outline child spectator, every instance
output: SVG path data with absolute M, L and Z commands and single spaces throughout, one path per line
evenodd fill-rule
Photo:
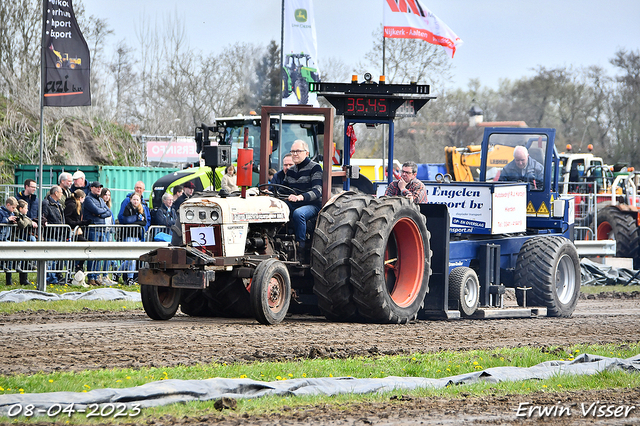
M 17 211 L 15 214 L 16 218 L 17 228 L 16 240 L 21 242 L 28 241 L 34 242 L 37 240 L 33 234 L 34 227 L 32 219 L 28 215 L 28 210 L 29 206 L 26 200 L 18 200 Z M 28 276 L 27 272 L 19 272 L 19 279 L 20 285 L 29 285 Z M 11 273 L 6 273 L 6 280 L 8 286 L 11 282 Z M 21 267 L 17 267 L 18 271 L 20 271 Z M 16 263 L 22 264 L 22 261 Z
M 24 200 L 18 200 L 16 219 L 17 227 L 18 231 L 17 236 L 18 241 L 26 241 L 28 240 L 35 243 L 36 239 L 33 233 L 35 227 L 34 222 L 28 215 L 29 209 L 28 203 Z
M 6 200 L 5 206 L 0 207 L 0 224 L 2 224 L 0 230 L 0 241 L 8 241 L 11 234 L 11 225 L 16 223 L 17 219 L 14 213 L 16 209 L 17 205 L 17 201 L 15 197 L 8 197 Z M 11 273 L 6 273 L 6 280 L 5 284 L 8 286 L 11 285 Z M 1 266 L 8 269 L 8 264 L 2 262 Z
M 229 193 L 231 193 L 239 190 L 237 183 L 237 179 L 236 170 L 233 165 L 229 165 L 226 169 L 226 173 L 221 180 L 221 190 L 225 190 Z
M 0 241 L 4 241 L 8 240 L 11 232 L 10 227 L 7 225 L 15 224 L 17 219 L 14 212 L 15 212 L 17 205 L 17 201 L 15 197 L 10 196 L 6 200 L 5 206 L 0 207 L 0 224 L 4 225 L 0 230 Z

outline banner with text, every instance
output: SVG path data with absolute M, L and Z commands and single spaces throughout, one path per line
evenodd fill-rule
M 58 107 L 85 106 L 91 105 L 90 82 L 90 54 L 89 49 L 76 21 L 73 9 L 72 0 L 46 0 L 46 6 L 43 19 L 44 31 L 43 37 L 45 76 L 42 91 L 44 98 L 44 105 Z
M 152 162 L 175 163 L 188 163 L 197 162 L 200 157 L 196 150 L 196 143 L 192 137 L 178 137 L 177 139 L 169 141 L 159 141 L 149 140 L 146 145 L 147 155 L 147 160 L 150 164 Z
M 421 39 L 433 44 L 442 46 L 449 55 L 453 58 L 456 50 L 463 42 L 448 26 L 435 15 L 422 5 L 419 0 L 383 0 L 384 4 L 383 9 L 384 37 L 389 38 L 406 38 Z
M 282 75 L 282 106 L 293 104 L 306 104 L 318 106 L 316 93 L 309 93 L 309 82 L 319 82 L 319 72 L 317 64 L 317 47 L 316 32 L 312 0 L 284 0 L 284 16 L 283 25 L 284 31 Z

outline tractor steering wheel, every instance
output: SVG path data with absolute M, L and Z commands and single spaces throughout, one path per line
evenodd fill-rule
M 263 194 L 272 195 L 277 198 L 283 200 L 287 200 L 290 195 L 299 195 L 299 191 L 295 189 L 279 184 L 266 183 L 258 185 L 259 190 Z M 273 195 L 269 191 L 270 188 L 273 192 Z M 280 190 L 285 193 L 279 193 Z

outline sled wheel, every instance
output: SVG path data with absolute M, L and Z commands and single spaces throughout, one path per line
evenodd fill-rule
M 636 269 L 640 267 L 640 255 L 639 248 L 640 240 L 638 228 L 632 216 L 621 211 L 615 207 L 607 207 L 598 211 L 598 216 L 597 239 L 600 240 L 614 239 L 616 242 L 616 257 L 632 258 Z
M 352 321 L 357 315 L 357 307 L 352 298 L 353 289 L 350 283 L 351 267 L 349 260 L 352 251 L 351 242 L 356 230 L 356 223 L 360 218 L 362 211 L 368 204 L 372 197 L 364 195 L 358 195 L 354 192 L 348 191 L 335 196 L 323 207 L 318 216 L 311 252 L 311 269 L 314 279 L 314 285 L 313 290 L 318 299 L 318 306 L 323 315 L 328 319 L 334 321 Z
M 523 244 L 518 255 L 514 277 L 516 287 L 532 287 L 527 293 L 527 306 L 546 306 L 548 316 L 563 317 L 570 317 L 575 309 L 578 300 L 580 289 L 580 268 L 578 255 L 575 247 L 571 241 L 563 237 L 557 236 L 543 236 L 529 239 Z M 522 291 L 516 290 L 518 302 L 522 302 Z
M 414 319 L 424 304 L 424 298 L 428 288 L 431 255 L 429 243 L 429 234 L 426 228 L 426 220 L 412 200 L 405 197 L 385 197 L 378 199 L 372 199 L 368 207 L 364 208 L 362 216 L 357 225 L 356 233 L 352 241 L 352 255 L 350 261 L 352 270 L 351 281 L 354 293 L 353 297 L 360 315 L 370 321 L 381 323 L 405 323 Z
M 269 325 L 280 323 L 284 318 L 288 311 L 291 295 L 291 283 L 288 271 L 285 265 L 276 259 L 268 259 L 257 266 L 251 281 L 250 294 L 251 310 L 256 319 L 262 324 Z
M 466 267 L 457 267 L 452 270 L 449 276 L 449 301 L 459 304 L 461 315 L 468 317 L 474 314 L 478 308 L 479 300 L 479 280 L 474 270 Z
M 164 287 L 148 285 L 141 285 L 141 296 L 143 307 L 148 316 L 155 320 L 167 320 L 173 317 L 177 311 L 180 301 L 180 289 L 169 287 Z

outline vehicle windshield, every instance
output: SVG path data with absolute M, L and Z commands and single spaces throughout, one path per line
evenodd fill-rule
M 314 140 L 315 131 L 314 126 L 307 123 L 293 122 L 284 121 L 283 124 L 283 129 L 281 133 L 281 146 L 274 150 L 272 154 L 272 162 L 271 167 L 281 170 L 282 157 L 289 152 L 294 141 L 299 139 L 305 141 L 309 146 L 309 157 L 314 158 L 316 155 L 316 148 Z M 231 145 L 232 149 L 231 156 L 233 162 L 237 162 L 238 153 L 238 149 L 244 147 L 244 130 L 245 126 L 249 128 L 247 148 L 253 148 L 253 156 L 254 164 L 259 164 L 260 158 L 260 135 L 261 131 L 259 119 L 243 122 L 227 122 L 225 129 L 225 134 L 224 143 Z M 278 120 L 272 120 L 272 124 L 278 127 Z
M 502 134 L 496 133 L 489 136 L 489 155 L 487 163 L 486 181 L 530 182 L 532 190 L 543 190 L 544 180 L 545 153 L 547 148 L 547 136 L 543 134 Z M 501 152 L 500 159 L 502 164 L 497 164 L 494 157 L 493 161 L 491 152 Z

